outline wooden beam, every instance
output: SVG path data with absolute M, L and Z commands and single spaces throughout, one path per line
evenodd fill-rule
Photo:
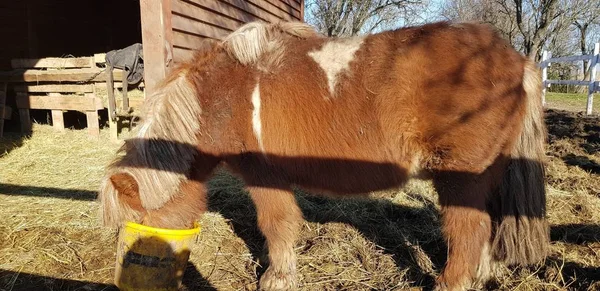
M 133 111 L 139 111 L 144 102 L 144 100 L 139 98 L 130 98 L 129 101 L 129 106 L 135 110 Z M 120 100 L 116 100 L 116 104 L 118 107 L 122 107 L 123 105 L 123 101 L 119 99 Z
M 109 127 L 110 137 L 112 141 L 118 140 L 118 118 L 116 114 L 116 106 L 114 92 L 114 81 L 113 76 L 109 71 L 107 74 L 106 86 L 108 103 L 107 109 L 108 107 Z
M 285 3 L 290 6 L 291 6 L 295 9 L 299 11 L 302 11 L 303 5 L 304 4 L 304 0 L 301 1 L 301 4 L 297 2 L 299 1 L 288 0 L 278 0 L 281 2 Z
M 21 93 L 17 93 L 16 99 L 17 107 L 21 109 L 30 109 L 71 110 L 82 111 L 99 110 L 104 108 L 101 99 L 96 97 L 62 96 L 41 96 L 29 95 Z
M 95 68 L 95 63 L 93 57 L 82 57 L 78 58 L 51 58 L 29 59 L 11 59 L 11 67 L 15 69 L 26 68 L 89 68 L 93 65 Z
M 191 2 L 198 6 L 205 8 L 212 11 L 215 11 L 226 16 L 240 21 L 244 23 L 261 19 L 261 18 L 251 14 L 250 12 L 245 11 L 233 6 L 223 2 L 219 1 L 192 0 L 188 0 L 188 2 Z
M 102 69 L 95 69 L 88 68 L 84 69 L 55 70 L 51 71 L 39 70 L 34 69 L 28 70 L 16 70 L 4 72 L 0 72 L 0 82 L 105 82 L 106 78 L 105 73 L 107 72 Z M 121 78 L 122 70 L 114 70 L 114 78 Z
M 58 131 L 65 131 L 64 122 L 64 118 L 63 111 L 61 110 L 51 110 L 52 120 L 53 128 Z
M 62 110 L 53 109 L 52 111 L 51 109 L 52 123 L 53 127 L 56 131 L 63 132 L 65 131 L 64 122 L 64 115 Z M 54 97 L 59 97 L 62 95 L 59 93 L 50 93 L 47 95 Z
M 268 22 L 275 22 L 283 19 L 287 20 L 292 18 L 288 15 L 277 10 L 269 11 L 267 7 L 268 7 L 267 3 L 259 3 L 255 0 L 221 0 L 221 1 L 237 8 L 251 14 L 256 17 L 264 20 Z
M 99 118 L 98 111 L 93 110 L 95 111 L 86 111 L 86 117 L 88 132 L 89 135 L 93 137 L 99 137 L 99 132 L 100 134 L 99 127 Z
M 153 89 L 166 75 L 172 63 L 172 54 L 173 42 L 171 18 L 172 17 L 171 0 L 140 0 L 140 12 L 142 31 L 143 52 L 144 64 L 144 79 L 149 93 L 151 94 Z M 118 80 L 122 78 L 115 76 L 114 78 Z
M 99 54 L 94 54 L 93 59 L 94 57 L 94 62 L 97 64 L 102 64 L 106 62 L 105 58 L 106 56 L 106 54 L 104 53 L 97 53 Z
M 176 47 L 174 47 L 173 50 L 173 56 L 175 61 L 178 62 L 182 62 L 188 60 L 190 60 L 193 56 L 193 51 L 188 49 Z
M 100 133 L 99 124 L 99 118 L 98 111 L 96 109 L 92 110 L 86 111 L 86 117 L 88 132 L 89 135 L 93 137 L 98 138 Z M 93 93 L 89 93 L 85 95 L 87 98 L 94 99 L 95 95 Z
M 36 85 L 32 85 L 26 84 L 28 85 L 15 85 L 13 89 L 17 92 L 27 92 L 34 93 L 32 92 L 53 93 L 88 93 L 93 92 L 93 85 L 89 84 L 82 85 L 74 84 L 54 84 Z
M 206 37 L 202 37 L 197 35 L 189 34 L 178 31 L 174 31 L 174 44 L 176 47 L 192 49 L 196 49 L 201 46 L 205 43 Z M 208 34 L 212 35 L 209 29 L 207 29 Z M 211 36 L 207 37 L 215 38 Z M 227 34 L 222 34 L 225 35 Z
M 191 38 L 200 43 L 204 37 L 207 37 L 215 39 L 222 39 L 226 36 L 231 33 L 231 30 L 225 29 L 198 21 L 193 19 L 187 18 L 177 15 L 173 15 L 172 23 L 174 29 L 179 31 L 173 31 L 174 45 L 192 48 L 196 48 L 201 45 L 195 43 L 190 46 L 187 46 L 183 43 L 187 43 L 186 38 Z
M 12 116 L 12 108 L 9 106 L 0 106 L 0 112 L 3 112 L 3 115 L 0 115 L 0 118 L 6 120 L 11 120 Z
M 281 9 L 275 5 L 272 1 L 266 0 L 245 0 L 244 2 L 248 2 L 254 4 L 258 8 L 263 11 L 278 18 L 286 20 L 294 20 L 299 18 L 300 14 L 297 10 L 292 13 L 283 9 Z
M 6 105 L 5 107 L 6 99 L 7 83 L 4 83 L 0 84 L 0 137 L 4 136 L 3 135 L 4 125 L 4 121 L 6 114 Z
M 31 133 L 32 129 L 32 125 L 30 115 L 29 109 L 23 108 L 24 109 L 19 109 L 19 112 L 21 124 L 21 131 L 24 133 Z
M 288 4 L 283 1 L 279 0 L 264 0 L 263 3 L 265 1 L 276 7 L 280 10 L 294 18 L 293 20 L 297 20 L 301 18 L 301 13 L 299 10 Z
M 195 5 L 180 0 L 172 2 L 172 7 L 174 15 L 184 15 L 189 18 L 195 19 L 201 21 L 232 31 L 240 27 L 243 23 L 243 22 L 225 17 L 217 14 L 200 6 Z M 175 21 L 173 18 L 173 27 L 176 27 Z

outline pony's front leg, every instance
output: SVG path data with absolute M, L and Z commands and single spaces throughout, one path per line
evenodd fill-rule
M 249 187 L 248 189 L 257 211 L 257 221 L 259 229 L 265 237 L 268 251 L 268 255 L 270 263 L 268 268 L 260 280 L 259 286 L 261 290 L 296 290 L 296 256 L 293 248 L 296 241 L 301 223 L 303 218 L 292 191 L 288 190 L 271 189 L 262 187 Z

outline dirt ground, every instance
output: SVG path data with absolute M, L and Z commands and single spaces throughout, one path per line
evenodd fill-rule
M 84 130 L 71 130 L 57 134 L 49 125 L 35 125 L 33 136 L 27 137 L 11 134 L 0 140 L 0 279 L 0 290 L 117 290 L 112 284 L 114 271 L 116 231 L 101 227 L 97 219 L 96 193 L 103 168 L 112 157 L 118 145 L 109 143 L 108 131 L 103 129 L 100 141 L 89 140 Z M 296 246 L 300 290 L 430 290 L 434 279 L 443 266 L 447 250 L 439 229 L 437 196 L 428 182 L 414 182 L 399 190 L 371 193 L 372 200 L 333 200 L 311 196 L 301 192 L 296 193 L 306 221 Z M 600 117 L 587 117 L 579 113 L 548 109 L 546 115 L 548 130 L 548 217 L 551 223 L 551 254 L 541 265 L 524 268 L 501 269 L 496 280 L 487 285 L 485 290 L 600 290 Z M 210 211 L 201 219 L 202 231 L 194 245 L 184 280 L 185 290 L 256 290 L 258 276 L 264 271 L 261 262 L 263 240 L 257 229 L 254 209 L 241 182 L 222 171 L 210 182 Z

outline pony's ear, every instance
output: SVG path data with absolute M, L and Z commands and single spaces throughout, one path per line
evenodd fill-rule
M 126 204 L 132 209 L 139 212 L 144 212 L 145 210 L 142 205 L 141 199 L 139 193 L 139 188 L 137 183 L 135 179 L 130 175 L 126 173 L 118 173 L 111 176 L 110 180 L 116 190 L 117 190 L 120 201 Z

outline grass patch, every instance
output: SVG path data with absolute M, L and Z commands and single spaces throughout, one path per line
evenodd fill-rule
M 587 94 L 579 93 L 567 93 L 547 92 L 546 97 L 547 107 L 556 109 L 560 109 L 567 110 L 575 112 L 585 112 L 587 104 Z M 600 113 L 599 107 L 600 93 L 594 94 L 595 103 L 593 107 L 593 113 L 596 114 Z

